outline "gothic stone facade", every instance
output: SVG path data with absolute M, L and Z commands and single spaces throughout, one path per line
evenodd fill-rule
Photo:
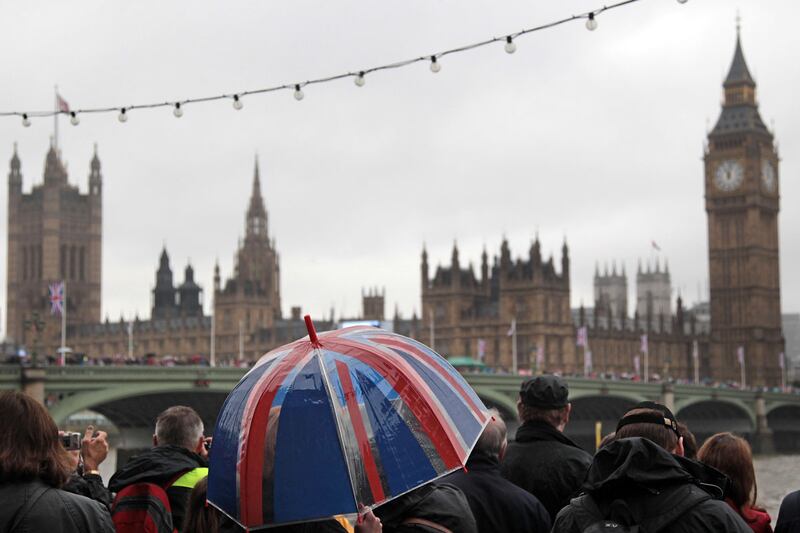
M 36 312 L 45 324 L 40 338 L 43 345 L 60 341 L 61 319 L 50 312 L 48 285 L 62 280 L 66 281 L 68 295 L 67 306 L 68 327 L 73 327 L 77 324 L 100 321 L 101 315 L 102 176 L 96 151 L 91 161 L 86 193 L 82 194 L 77 187 L 69 183 L 67 171 L 56 148 L 51 146 L 46 156 L 43 182 L 33 186 L 30 193 L 23 193 L 23 177 L 15 145 L 8 178 L 8 222 L 6 335 L 14 341 L 32 347 L 35 334 L 29 323 Z
M 484 349 L 483 360 L 488 365 L 511 368 L 512 336 L 507 335 L 513 322 L 516 328 L 518 364 L 520 368 L 529 367 L 535 360 L 538 347 L 543 347 L 547 368 L 557 368 L 569 372 L 576 371 L 576 359 L 570 310 L 569 253 L 565 243 L 562 249 L 561 266 L 559 273 L 552 257 L 543 262 L 538 237 L 530 248 L 528 258 L 512 260 L 508 242 L 504 239 L 491 267 L 485 250 L 482 256 L 480 276 L 476 275 L 471 265 L 466 269 L 461 267 L 458 248 L 454 245 L 450 267 L 438 267 L 431 279 L 429 272 L 427 252 L 423 249 L 421 266 L 422 282 L 422 324 L 415 328 L 419 339 L 424 342 L 435 345 L 435 350 L 447 355 L 467 355 L 478 358 L 480 346 Z

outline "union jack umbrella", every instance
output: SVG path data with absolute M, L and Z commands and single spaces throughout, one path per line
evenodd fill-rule
M 456 370 L 445 359 L 417 341 L 373 327 L 359 326 L 317 334 L 309 317 L 305 317 L 309 336 L 269 352 L 247 373 L 228 396 L 217 419 L 211 451 L 207 501 L 247 529 L 328 518 L 337 515 L 358 513 L 360 505 L 373 507 L 462 467 L 490 417 L 480 399 Z

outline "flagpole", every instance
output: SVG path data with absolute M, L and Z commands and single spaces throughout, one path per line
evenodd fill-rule
M 785 355 L 783 351 L 779 355 L 779 360 L 781 371 L 781 391 L 786 392 L 786 368 Z
M 56 84 L 54 87 L 55 92 L 54 99 L 54 140 L 53 145 L 57 153 L 58 147 L 58 118 L 59 114 L 58 95 L 58 87 Z
M 213 306 L 212 304 L 211 323 L 210 353 L 209 364 L 212 367 L 216 366 L 215 365 L 215 315 L 213 310 Z
M 65 363 L 66 349 L 66 330 L 67 308 L 67 283 L 65 279 L 63 282 L 63 290 L 64 294 L 62 311 L 61 318 L 61 357 L 64 358 Z
M 694 383 L 699 385 L 699 347 L 696 339 L 693 343 L 693 352 L 694 374 Z
M 738 355 L 740 356 L 739 358 L 741 374 L 741 388 L 744 389 L 746 388 L 746 376 L 745 365 L 744 348 L 740 346 L 739 349 L 740 351 Z
M 517 341 L 516 320 L 515 317 L 512 321 L 513 326 L 512 337 L 512 366 L 513 374 L 516 375 L 518 374 L 517 349 Z
M 645 333 L 644 359 L 644 382 L 649 384 L 649 339 Z
M 429 324 L 430 332 L 430 348 L 435 352 L 435 324 L 434 322 L 435 318 L 433 305 L 429 306 L 430 318 Z
M 240 318 L 239 323 L 239 360 L 241 363 L 244 359 L 244 354 L 243 356 L 244 348 L 243 326 L 243 322 Z

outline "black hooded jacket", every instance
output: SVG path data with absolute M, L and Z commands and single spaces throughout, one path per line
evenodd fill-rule
M 457 487 L 444 483 L 429 483 L 378 507 L 373 510 L 374 514 L 381 520 L 384 533 L 411 533 L 430 532 L 434 533 L 441 530 L 429 527 L 423 523 L 410 523 L 411 519 L 418 519 L 444 527 L 455 533 L 477 533 L 477 527 L 466 497 Z
M 796 491 L 787 495 L 783 500 L 781 504 L 775 529 L 775 533 L 800 533 L 800 491 Z
M 443 481 L 456 486 L 465 494 L 476 521 L 479 533 L 546 533 L 550 530 L 551 520 L 548 512 L 536 497 L 500 476 L 500 464 L 497 458 L 486 453 L 474 450 L 466 464 L 466 470 L 459 470 L 444 478 Z
M 608 517 L 626 526 L 638 525 L 648 533 L 687 533 L 720 532 L 753 533 L 744 521 L 721 499 L 727 480 L 723 474 L 703 464 L 673 455 L 648 439 L 635 437 L 615 441 L 599 451 L 595 456 L 586 478 L 581 496 L 572 500 L 558 515 L 552 530 L 561 533 L 580 533 L 590 525 Z
M 167 445 L 155 447 L 131 458 L 126 465 L 116 472 L 109 481 L 109 490 L 115 493 L 130 485 L 142 482 L 148 482 L 163 486 L 174 481 L 182 474 L 200 468 L 207 468 L 208 462 L 197 454 L 179 446 Z M 173 525 L 178 531 L 182 526 L 190 493 L 192 487 L 171 485 L 166 491 L 171 506 Z
M 553 521 L 560 510 L 569 503 L 571 497 L 576 496 L 592 461 L 592 456 L 551 425 L 544 422 L 525 422 L 517 431 L 515 442 L 510 443 L 501 466 L 501 475 L 511 482 L 532 494 L 544 505 Z

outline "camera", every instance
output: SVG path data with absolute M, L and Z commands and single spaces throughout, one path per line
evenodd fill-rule
M 63 432 L 59 437 L 61 443 L 65 450 L 70 451 L 80 450 L 82 437 L 80 433 L 76 432 Z

